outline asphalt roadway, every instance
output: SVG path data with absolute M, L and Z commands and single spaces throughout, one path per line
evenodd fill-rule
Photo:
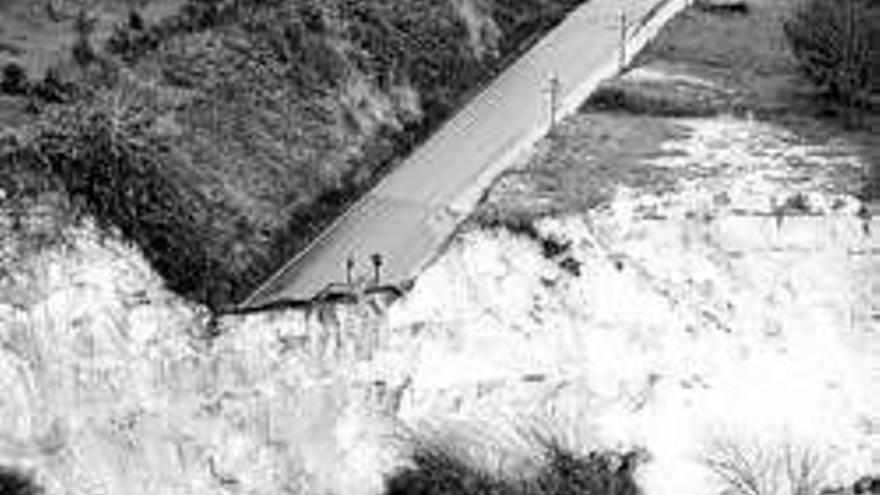
M 686 0 L 590 0 L 575 11 L 479 93 L 445 125 L 332 224 L 318 238 L 271 277 L 241 305 L 247 309 L 290 300 L 307 300 L 331 285 L 347 282 L 349 258 L 355 261 L 351 275 L 367 284 L 374 272 L 370 257 L 375 253 L 382 255 L 381 283 L 393 283 L 412 279 L 419 274 L 439 251 L 461 221 L 471 212 L 483 190 L 491 184 L 492 179 L 550 129 L 552 119 L 573 111 L 602 79 L 612 76 L 642 47 L 661 26 L 686 4 Z M 640 28 L 649 19 L 648 28 Z

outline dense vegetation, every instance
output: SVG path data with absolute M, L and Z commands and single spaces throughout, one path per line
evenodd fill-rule
M 872 96 L 880 92 L 880 3 L 872 0 L 808 0 L 802 4 L 784 24 L 785 33 L 804 74 L 833 99 L 848 105 L 866 104 Z
M 332 0 L 188 0 L 178 13 L 150 24 L 134 9 L 100 47 L 93 37 L 94 23 L 86 13 L 76 17 L 73 63 L 34 82 L 13 66 L 4 71 L 3 88 L 8 94 L 22 95 L 42 117 L 10 159 L 28 162 L 4 169 L 23 168 L 51 173 L 82 209 L 138 245 L 172 289 L 217 308 L 240 299 L 379 177 L 394 158 L 403 155 L 449 115 L 479 85 L 493 75 L 527 39 L 557 22 L 580 0 Z
M 462 449 L 443 441 L 424 439 L 417 440 L 410 455 L 412 465 L 395 473 L 387 482 L 385 495 L 571 495 L 578 494 L 601 495 L 637 495 L 641 493 L 635 481 L 635 472 L 639 457 L 637 453 L 593 452 L 587 455 L 580 455 L 551 438 L 538 437 L 533 446 L 538 458 L 536 469 L 527 475 L 518 476 L 485 468 L 475 461 Z

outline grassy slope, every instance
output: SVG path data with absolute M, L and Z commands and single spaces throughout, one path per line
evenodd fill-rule
M 864 175 L 877 174 L 880 166 L 880 111 L 867 111 L 856 117 L 854 126 L 845 110 L 819 96 L 816 89 L 801 74 L 782 30 L 782 22 L 798 4 L 798 0 L 775 1 L 749 1 L 750 12 L 747 16 L 714 14 L 693 9 L 674 22 L 640 58 L 638 63 L 644 65 L 680 65 L 688 72 L 720 84 L 732 92 L 733 106 L 722 106 L 722 110 L 750 114 L 759 119 L 765 119 L 790 129 L 810 142 L 821 143 L 840 135 L 860 149 L 863 159 L 873 170 L 866 170 Z
M 832 136 L 842 136 L 861 149 L 864 160 L 870 168 L 864 171 L 862 198 L 876 200 L 880 195 L 880 113 L 876 107 L 854 116 L 835 104 L 820 97 L 798 69 L 782 29 L 782 22 L 798 4 L 798 0 L 788 0 L 779 2 L 752 1 L 750 16 L 721 16 L 693 10 L 678 20 L 641 58 L 641 63 L 650 64 L 666 61 L 685 64 L 690 70 L 726 84 L 735 91 L 746 108 L 759 117 L 767 118 L 789 128 L 815 142 L 822 142 Z
M 112 184 L 82 189 L 89 211 L 106 219 L 142 248 L 173 289 L 217 307 L 239 299 L 329 222 L 339 211 L 378 178 L 389 163 L 406 152 L 455 109 L 473 88 L 489 78 L 524 39 L 553 25 L 577 0 L 439 2 L 426 0 L 361 2 L 357 1 L 269 0 L 209 2 L 190 0 L 177 15 L 147 16 L 144 29 L 122 29 L 115 36 L 99 27 L 92 41 L 98 48 L 109 36 L 112 55 L 84 70 L 67 64 L 67 76 L 79 82 L 86 95 L 69 107 L 47 111 L 50 141 L 40 141 L 37 154 L 51 154 L 51 168 L 76 183 L 94 167 L 83 158 L 100 161 L 122 140 L 129 155 L 114 158 L 122 168 L 107 164 L 109 170 L 125 170 L 143 143 L 150 143 L 145 174 L 158 173 L 149 189 L 169 190 L 176 199 L 163 211 L 152 204 L 131 205 L 118 190 L 144 187 L 125 178 L 109 179 Z M 101 135 L 112 144 L 103 151 L 90 149 Z M 103 128 L 86 128 L 77 122 L 111 122 Z
M 578 114 L 563 122 L 553 135 L 539 146 L 536 156 L 522 168 L 503 175 L 475 214 L 476 222 L 493 225 L 504 224 L 522 229 L 522 224 L 546 212 L 583 211 L 608 201 L 614 190 L 620 186 L 656 191 L 673 186 L 680 172 L 650 165 L 647 161 L 667 152 L 661 144 L 680 137 L 685 130 L 675 123 L 678 117 L 708 117 L 722 113 L 767 120 L 791 129 L 806 143 L 820 144 L 841 136 L 858 148 L 867 163 L 880 164 L 879 117 L 866 115 L 863 129 L 846 129 L 833 106 L 817 103 L 812 87 L 800 76 L 779 24 L 796 0 L 777 2 L 752 0 L 749 15 L 723 14 L 691 8 L 670 23 L 635 61 L 631 72 L 604 84 Z M 841 170 L 840 187 L 846 189 L 859 181 L 850 170 Z M 676 76 L 659 79 L 642 76 L 653 72 Z
M 1 0 L 0 4 L 0 65 L 13 61 L 24 65 L 32 77 L 37 77 L 53 65 L 64 61 L 68 56 L 69 45 L 74 41 L 74 20 L 80 9 L 86 9 L 97 21 L 95 33 L 96 39 L 101 40 L 108 36 L 114 25 L 127 17 L 129 6 L 136 6 L 146 19 L 153 22 L 171 15 L 183 4 L 185 0 Z
M 126 18 L 130 5 L 137 6 L 145 19 L 154 22 L 173 14 L 185 0 L 0 0 L 0 67 L 12 62 L 21 65 L 31 78 L 40 78 L 49 68 L 66 64 L 70 55 L 70 48 L 75 39 L 74 21 L 81 7 L 88 10 L 96 21 L 94 37 L 98 44 L 109 35 L 114 26 Z M 25 105 L 0 95 L 0 128 L 13 127 L 32 122 L 34 117 L 25 110 Z

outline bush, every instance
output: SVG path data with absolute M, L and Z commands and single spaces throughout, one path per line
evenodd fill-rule
M 537 241 L 541 241 L 542 237 L 536 226 L 537 220 L 541 217 L 543 212 L 537 212 L 521 209 L 490 206 L 486 206 L 481 208 L 470 217 L 476 225 L 483 229 L 491 230 L 498 229 L 503 229 L 520 236 Z
M 695 3 L 695 7 L 702 11 L 716 14 L 733 15 L 746 15 L 750 11 L 748 3 L 744 0 L 697 0 Z
M 861 195 L 864 199 L 869 201 L 872 200 L 880 199 L 880 163 L 875 162 L 870 166 L 867 179 Z
M 31 92 L 34 97 L 43 102 L 50 103 L 64 103 L 70 100 L 74 91 L 73 85 L 64 81 L 57 68 L 49 68 L 44 75 L 43 79 L 32 86 Z
M 2 81 L 0 81 L 0 92 L 11 95 L 22 95 L 26 93 L 28 89 L 28 81 L 25 69 L 21 65 L 11 62 L 4 65 L 2 72 Z
M 44 492 L 35 483 L 31 478 L 20 472 L 6 467 L 0 466 L 0 494 L 7 495 L 38 495 Z
M 638 115 L 646 115 L 662 117 L 704 117 L 718 114 L 725 107 L 726 103 L 707 94 L 702 94 L 679 87 L 672 91 L 661 87 L 654 88 L 644 83 L 631 84 L 615 82 L 611 82 L 602 85 L 594 92 L 582 107 L 583 110 L 614 111 L 626 112 Z
M 574 452 L 555 439 L 533 433 L 530 444 L 537 450 L 538 469 L 527 476 L 518 476 L 482 467 L 462 449 L 443 440 L 416 439 L 410 454 L 411 465 L 395 473 L 386 483 L 385 495 L 637 495 L 639 491 L 634 479 L 637 457 L 635 452 L 622 454 L 610 452 L 594 452 L 584 456 Z
M 784 31 L 802 72 L 831 99 L 850 106 L 866 103 L 873 93 L 880 91 L 880 3 L 873 0 L 805 0 L 784 23 Z
M 572 495 L 579 494 L 602 495 L 638 495 L 640 492 L 634 478 L 638 457 L 638 452 L 629 452 L 621 454 L 612 452 L 592 452 L 585 456 L 580 455 L 566 448 L 557 441 L 544 439 L 541 443 L 544 450 L 543 465 L 536 479 L 527 482 L 523 495 Z
M 708 446 L 702 462 L 726 485 L 726 492 L 736 495 L 819 495 L 829 488 L 826 469 L 828 465 L 828 459 L 817 451 L 788 443 L 772 444 L 764 444 L 723 437 L 714 439 Z
M 142 31 L 145 27 L 145 22 L 141 14 L 133 8 L 129 11 L 128 18 L 128 28 L 135 31 Z
M 385 495 L 468 495 L 511 494 L 516 493 L 517 487 L 514 482 L 502 478 L 477 465 L 462 452 L 458 451 L 450 444 L 437 441 L 419 440 L 410 455 L 411 466 L 397 472 L 387 481 Z

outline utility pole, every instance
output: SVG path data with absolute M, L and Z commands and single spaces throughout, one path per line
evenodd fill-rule
M 355 265 L 355 260 L 353 256 L 349 255 L 346 261 L 346 283 L 350 288 L 353 284 L 353 272 Z
M 846 3 L 846 30 L 845 34 L 846 38 L 844 48 L 844 66 L 843 70 L 844 82 L 844 94 L 845 104 L 847 111 L 847 125 L 857 125 L 856 119 L 858 112 L 856 107 L 858 98 L 859 86 L 856 73 L 859 55 L 858 50 L 859 50 L 856 29 L 856 21 L 855 0 L 848 0 Z
M 626 59 L 627 55 L 626 51 L 627 33 L 627 19 L 625 11 L 621 10 L 619 16 L 620 14 L 620 38 L 619 57 L 620 55 L 619 64 L 619 70 L 623 71 L 626 65 Z
M 862 204 L 859 209 L 857 213 L 857 217 L 862 221 L 862 230 L 865 237 L 871 236 L 871 226 L 872 214 L 866 204 Z
M 549 93 L 550 101 L 550 125 L 551 131 L 556 127 L 557 116 L 561 87 L 561 82 L 558 76 L 554 73 L 550 78 L 549 85 L 545 92 Z
M 383 256 L 379 253 L 375 253 L 371 255 L 371 261 L 373 265 L 374 269 L 374 284 L 378 286 L 380 282 L 381 278 L 381 268 L 383 264 Z

